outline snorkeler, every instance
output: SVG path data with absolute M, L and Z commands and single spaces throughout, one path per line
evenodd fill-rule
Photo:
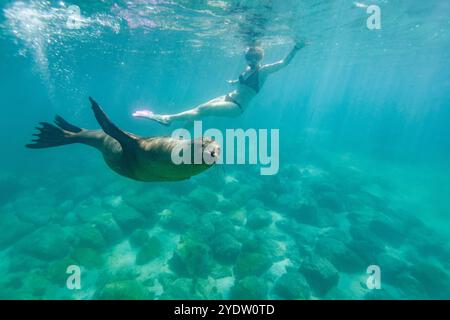
M 299 41 L 284 59 L 271 64 L 262 65 L 261 62 L 264 56 L 264 52 L 262 48 L 258 47 L 249 47 L 244 54 L 248 65 L 245 71 L 241 74 L 237 80 L 229 80 L 228 83 L 237 86 L 236 90 L 223 96 L 218 97 L 207 102 L 199 105 L 189 110 L 175 114 L 167 115 L 156 114 L 149 110 L 140 110 L 133 113 L 134 117 L 146 118 L 167 126 L 176 121 L 184 121 L 191 122 L 208 116 L 227 117 L 236 117 L 240 115 L 244 112 L 251 101 L 259 93 L 267 78 L 267 76 L 278 71 L 290 63 L 298 51 L 308 44 L 304 41 Z

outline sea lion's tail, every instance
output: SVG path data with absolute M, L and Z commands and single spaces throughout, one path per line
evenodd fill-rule
M 83 130 L 69 123 L 59 116 L 55 116 L 55 124 L 58 126 L 45 122 L 40 122 L 41 127 L 35 127 L 39 132 L 32 135 L 38 138 L 32 140 L 32 143 L 26 145 L 27 148 L 35 149 L 55 147 L 58 146 L 75 143 L 79 142 L 77 138 L 77 134 Z

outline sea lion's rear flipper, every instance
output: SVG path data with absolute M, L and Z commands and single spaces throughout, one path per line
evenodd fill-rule
M 76 126 L 71 124 L 61 117 L 62 116 L 56 115 L 54 121 L 57 126 L 64 130 L 75 133 L 78 133 L 82 131 L 82 129 Z
M 136 147 L 138 142 L 138 138 L 137 137 L 127 133 L 122 130 L 113 123 L 98 104 L 92 97 L 89 97 L 96 120 L 97 120 L 104 132 L 118 141 L 124 149 L 132 149 Z
M 55 147 L 70 144 L 79 142 L 79 140 L 76 133 L 70 132 L 61 128 L 59 128 L 49 123 L 45 122 L 40 122 L 41 127 L 35 127 L 39 132 L 32 135 L 36 137 L 31 143 L 26 145 L 27 148 L 36 149 Z

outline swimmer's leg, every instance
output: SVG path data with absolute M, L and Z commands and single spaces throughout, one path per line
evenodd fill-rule
M 224 100 L 224 97 L 219 97 L 189 110 L 170 115 L 159 115 L 147 110 L 136 111 L 132 116 L 150 119 L 167 126 L 174 122 L 178 121 L 191 122 L 202 119 L 202 118 L 211 116 L 226 117 L 238 117 L 242 112 L 238 105 L 232 102 Z

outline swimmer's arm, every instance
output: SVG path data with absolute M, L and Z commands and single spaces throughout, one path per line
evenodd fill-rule
M 307 43 L 305 41 L 301 41 L 299 42 L 298 42 L 284 59 L 274 63 L 265 65 L 261 68 L 262 71 L 266 71 L 269 74 L 276 72 L 280 70 L 286 66 L 290 64 L 290 63 L 298 52 L 301 49 L 305 47 Z

